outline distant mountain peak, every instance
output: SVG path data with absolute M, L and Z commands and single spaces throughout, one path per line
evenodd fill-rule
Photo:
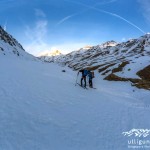
M 87 45 L 82 48 L 84 49 L 89 49 L 93 47 L 89 45 L 88 45 Z
M 51 56 L 57 56 L 63 54 L 59 51 L 61 50 L 54 50 L 52 51 L 44 51 L 38 54 L 38 57 Z
M 110 41 L 106 41 L 108 42 L 103 43 L 100 45 L 99 46 L 103 48 L 109 47 L 116 46 L 118 43 L 112 40 Z

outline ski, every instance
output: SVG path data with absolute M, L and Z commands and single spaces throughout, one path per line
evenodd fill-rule
M 92 87 L 92 89 L 96 89 L 98 88 Z
M 87 89 L 88 91 L 88 88 L 80 85 L 78 82 L 77 85 L 78 85 L 84 89 Z

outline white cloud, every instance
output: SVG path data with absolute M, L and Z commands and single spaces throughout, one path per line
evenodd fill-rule
M 30 43 L 24 46 L 26 50 L 30 53 L 35 55 L 36 53 L 42 49 L 46 49 L 47 47 L 47 45 L 45 41 L 43 40 L 46 38 L 48 30 L 47 28 L 48 24 L 48 22 L 45 15 L 44 16 L 42 14 L 44 14 L 43 12 L 38 9 L 36 9 L 35 12 L 35 16 L 39 15 L 44 18 L 41 18 L 39 19 L 35 22 L 34 27 L 29 27 L 31 26 L 27 25 L 26 26 L 25 34 L 26 38 L 30 40 Z
M 38 17 L 46 17 L 46 14 L 40 9 L 35 8 L 34 11 L 35 9 L 35 15 Z
M 26 26 L 26 29 L 25 34 L 29 39 L 34 41 L 35 42 L 41 42 L 44 37 L 47 33 L 47 26 L 48 22 L 45 20 L 39 20 L 35 23 L 35 27 L 33 28 L 32 28 L 28 26 Z
M 71 18 L 77 14 L 71 14 L 73 15 L 68 15 L 70 16 L 65 17 L 62 19 L 56 24 L 57 26 L 61 24 Z
M 140 5 L 141 6 L 143 15 L 148 22 L 150 23 L 150 0 L 138 0 L 138 2 Z

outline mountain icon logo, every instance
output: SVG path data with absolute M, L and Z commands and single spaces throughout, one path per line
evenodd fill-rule
M 150 130 L 148 129 L 131 129 L 131 130 L 126 132 L 122 132 L 123 135 L 126 136 L 131 137 L 129 136 L 142 137 L 146 137 L 150 135 Z

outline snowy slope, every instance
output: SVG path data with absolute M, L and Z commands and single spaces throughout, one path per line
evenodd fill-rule
M 26 52 L 25 51 L 20 43 L 9 34 L 0 26 L 0 55 L 7 56 L 5 57 L 9 56 L 14 57 L 18 57 L 22 59 L 23 57 L 23 59 L 27 59 L 38 60 L 33 56 L 31 55 Z
M 0 67 L 1 69 L 0 78 L 0 150 L 127 150 L 127 137 L 122 136 L 122 132 L 128 131 L 134 128 L 141 128 L 145 129 L 150 127 L 149 114 L 150 112 L 149 91 L 141 90 L 131 87 L 126 83 L 105 81 L 96 74 L 96 78 L 94 80 L 94 86 L 98 88 L 96 90 L 92 89 L 85 90 L 78 86 L 75 86 L 75 82 L 77 73 L 67 68 L 65 73 L 61 71 L 64 67 L 60 67 L 55 64 L 51 64 L 29 60 L 13 58 L 9 56 L 7 58 L 0 54 Z

